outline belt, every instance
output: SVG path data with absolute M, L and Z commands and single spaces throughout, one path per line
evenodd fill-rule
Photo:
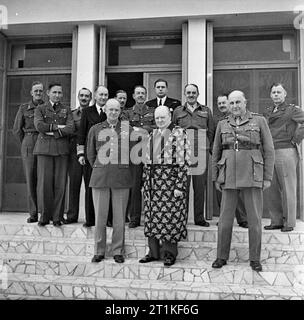
M 25 135 L 33 135 L 37 134 L 38 136 L 39 132 L 35 131 L 36 132 L 25 132 Z
M 222 149 L 225 150 L 229 149 L 238 151 L 239 150 L 255 150 L 260 148 L 260 146 L 258 145 L 249 146 L 241 145 L 233 144 L 235 145 L 224 145 Z

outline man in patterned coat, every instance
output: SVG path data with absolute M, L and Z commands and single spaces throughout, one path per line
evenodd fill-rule
M 162 243 L 162 247 L 164 254 L 164 265 L 169 266 L 174 264 L 177 256 L 177 242 L 185 238 L 187 234 L 186 226 L 187 218 L 187 184 L 188 162 L 190 155 L 190 144 L 186 137 L 186 131 L 180 127 L 174 125 L 171 121 L 171 113 L 167 106 L 161 106 L 155 109 L 155 121 L 158 129 L 154 129 L 148 142 L 147 157 L 143 172 L 144 188 L 144 210 L 145 218 L 144 233 L 148 237 L 149 253 L 138 262 L 145 263 L 160 259 L 160 240 Z

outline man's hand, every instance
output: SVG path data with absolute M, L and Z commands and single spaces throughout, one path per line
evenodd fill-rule
M 264 190 L 270 187 L 271 185 L 271 181 L 267 180 L 264 180 L 263 183 L 263 190 Z
M 65 125 L 58 125 L 58 127 L 57 125 L 58 129 L 63 129 L 67 126 Z
M 85 157 L 84 156 L 80 156 L 78 159 L 78 161 L 81 165 L 85 165 L 86 164 Z
M 222 192 L 222 188 L 220 183 L 219 182 L 215 182 L 215 186 L 218 191 Z
M 45 134 L 50 136 L 54 136 L 54 132 L 46 132 Z
M 174 192 L 174 197 L 181 197 L 183 194 L 183 192 L 179 190 L 175 189 Z

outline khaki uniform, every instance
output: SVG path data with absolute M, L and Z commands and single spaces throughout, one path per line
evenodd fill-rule
M 221 210 L 218 227 L 217 258 L 228 260 L 230 249 L 234 215 L 239 195 L 243 196 L 248 221 L 249 231 L 249 257 L 250 261 L 260 261 L 261 237 L 262 232 L 261 223 L 261 218 L 263 210 L 263 198 L 262 189 L 264 180 L 272 180 L 274 161 L 274 149 L 271 134 L 265 118 L 261 116 L 247 111 L 238 124 L 232 115 L 219 122 L 216 132 L 213 149 L 212 162 L 212 180 L 220 183 L 223 191 Z
M 35 109 L 34 122 L 35 126 L 39 133 L 35 147 L 34 152 L 38 157 L 38 205 L 41 212 L 40 222 L 44 223 L 48 223 L 51 219 L 55 222 L 60 222 L 63 218 L 64 203 L 66 184 L 69 149 L 69 135 L 74 133 L 74 123 L 72 114 L 69 108 L 59 104 L 53 107 L 50 102 L 40 106 Z M 58 125 L 65 125 L 65 128 L 59 130 Z M 53 136 L 47 135 L 46 132 L 54 132 Z
M 34 125 L 34 112 L 37 106 L 31 101 L 28 103 L 22 104 L 19 108 L 14 123 L 13 129 L 13 133 L 18 139 L 21 143 L 21 153 L 24 169 L 26 181 L 27 189 L 27 198 L 28 208 L 30 215 L 32 219 L 38 219 L 37 192 L 37 156 L 33 154 L 34 147 L 38 136 L 38 132 Z M 39 104 L 43 104 L 42 100 Z

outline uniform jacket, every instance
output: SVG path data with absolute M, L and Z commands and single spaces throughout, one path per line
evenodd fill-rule
M 133 145 L 130 141 L 130 136 L 132 129 L 130 126 L 125 127 L 121 127 L 121 123 L 119 120 L 114 130 L 113 128 L 111 131 L 108 121 L 103 122 L 92 126 L 89 132 L 87 142 L 87 157 L 89 162 L 93 169 L 92 172 L 89 186 L 95 188 L 129 188 L 133 186 L 131 171 L 130 149 Z M 108 160 L 108 164 L 105 160 L 105 156 Z M 122 157 L 127 161 L 122 161 Z
M 122 120 L 128 120 L 131 126 L 134 127 L 139 127 L 144 129 L 150 132 L 156 127 L 154 118 L 154 114 L 155 108 L 149 106 L 145 104 L 141 105 L 135 104 L 133 107 L 123 111 L 123 113 L 121 117 Z
M 216 132 L 213 149 L 212 160 L 212 180 L 220 183 L 224 189 L 235 189 L 247 187 L 255 187 L 262 188 L 263 184 L 263 180 L 272 180 L 274 164 L 274 149 L 271 134 L 265 118 L 261 116 L 248 111 L 242 119 L 239 125 L 236 124 L 234 117 L 230 115 L 225 119 L 219 122 Z
M 88 134 L 89 131 L 92 126 L 98 123 L 105 121 L 107 117 L 105 113 L 101 110 L 100 116 L 96 108 L 96 104 L 92 105 L 92 106 L 85 108 L 82 112 L 81 116 L 80 125 L 77 136 L 77 144 L 81 146 L 80 148 L 77 148 L 77 156 L 84 155 L 85 151 L 85 147 Z
M 49 101 L 44 104 L 39 106 L 35 109 L 34 120 L 34 124 L 36 128 L 39 133 L 36 144 L 34 150 L 34 154 L 55 156 L 62 155 L 69 155 L 69 135 L 73 134 L 74 130 L 75 130 L 73 118 L 70 108 L 66 107 L 59 103 L 59 105 L 54 108 Z M 53 137 L 46 134 L 47 132 L 52 132 L 54 133 Z M 58 128 L 58 125 L 65 125 L 65 128 L 61 129 Z
M 164 104 L 166 106 L 170 109 L 171 113 L 179 106 L 181 106 L 181 102 L 179 100 L 166 97 Z M 155 109 L 156 108 L 158 107 L 157 100 L 157 98 L 150 100 L 146 102 L 146 105 Z
M 215 129 L 212 114 L 209 108 L 198 103 L 198 107 L 193 113 L 187 109 L 187 105 L 180 106 L 174 110 L 173 115 L 172 122 L 181 127 L 187 129 L 196 129 L 194 130 L 202 129 L 206 130 L 207 139 L 206 144 L 206 148 L 209 149 L 212 144 L 214 137 Z M 195 140 L 194 144 L 197 141 Z
M 268 122 L 269 127 L 273 138 L 274 144 L 275 149 L 286 148 L 291 148 L 300 143 L 304 137 L 304 112 L 298 107 L 292 104 L 288 104 L 285 102 L 278 106 L 278 110 L 273 114 L 274 105 L 267 107 L 264 114 Z
M 30 102 L 23 104 L 20 106 L 15 118 L 13 129 L 13 133 L 17 138 L 21 143 L 26 133 L 38 133 L 35 127 L 34 122 L 34 112 L 37 106 L 34 104 L 32 100 Z M 44 102 L 42 101 L 38 104 L 43 104 Z
M 70 153 L 72 153 L 76 154 L 77 138 L 77 134 L 79 130 L 82 111 L 81 111 L 80 107 L 76 108 L 77 109 L 72 110 L 72 114 L 74 123 L 75 129 L 74 133 L 70 136 Z

